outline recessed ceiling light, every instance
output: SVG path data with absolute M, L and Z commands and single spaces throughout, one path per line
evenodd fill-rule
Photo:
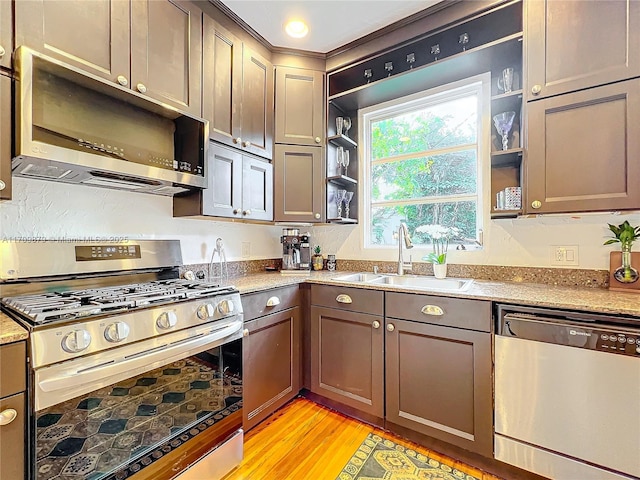
M 290 20 L 285 26 L 285 30 L 288 35 L 294 38 L 302 38 L 306 36 L 309 30 L 307 25 L 303 21 L 299 20 Z

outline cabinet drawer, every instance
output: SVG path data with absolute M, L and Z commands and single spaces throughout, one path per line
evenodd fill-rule
M 26 376 L 25 367 L 26 369 L 26 351 L 25 342 L 18 342 L 0 346 L 0 398 L 8 396 L 25 390 Z
M 242 296 L 242 302 L 245 322 L 259 317 L 265 315 L 277 312 L 300 305 L 299 285 L 275 289 L 243 295 Z
M 395 318 L 411 320 L 420 322 L 489 332 L 491 328 L 491 305 L 489 301 L 484 301 L 402 293 L 387 292 L 386 303 L 386 316 Z
M 311 290 L 311 304 L 315 305 L 371 314 L 378 315 L 383 315 L 383 301 L 384 295 L 382 291 L 378 291 L 338 286 L 312 285 Z
M 25 471 L 25 395 L 23 393 L 0 400 L 0 412 L 4 412 L 11 409 L 15 411 L 15 419 L 6 425 L 0 426 L 0 462 L 0 479 L 21 479 L 26 478 Z

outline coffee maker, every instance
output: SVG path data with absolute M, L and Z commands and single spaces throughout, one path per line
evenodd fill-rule
M 283 246 L 282 266 L 282 270 L 291 270 L 307 271 L 311 269 L 311 258 L 310 237 L 309 233 L 301 234 L 297 228 L 284 228 L 282 233 L 281 242 Z

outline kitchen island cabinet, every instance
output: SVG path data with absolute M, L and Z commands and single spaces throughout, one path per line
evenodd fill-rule
M 25 410 L 26 368 L 26 349 L 25 342 L 16 342 L 0 346 L 0 479 L 18 479 L 27 478 L 25 469 L 26 419 Z
M 274 77 L 272 64 L 265 58 L 252 50 L 237 37 L 206 15 L 204 21 L 203 90 L 203 115 L 210 123 L 210 138 L 226 145 L 269 159 L 273 156 L 274 103 Z
M 301 346 L 302 338 L 301 309 L 299 287 L 293 286 L 246 295 L 242 297 L 245 320 L 245 327 L 243 345 L 243 370 L 244 386 L 243 425 L 245 430 L 252 428 L 270 415 L 298 394 L 302 384 L 302 353 Z
M 365 414 L 365 419 L 381 425 L 384 414 L 384 365 L 383 296 L 382 292 L 340 287 L 311 285 L 311 356 L 311 392 Z
M 15 2 L 16 44 L 23 45 L 111 81 L 197 116 L 201 116 L 202 23 L 202 10 L 186 0 L 160 0 L 97 2 L 74 0 L 59 2 L 38 0 L 33 2 Z
M 0 73 L 0 199 L 4 200 L 11 199 L 12 189 L 12 173 L 11 166 L 12 160 L 11 141 L 12 137 L 11 130 L 11 85 L 12 81 L 10 77 Z

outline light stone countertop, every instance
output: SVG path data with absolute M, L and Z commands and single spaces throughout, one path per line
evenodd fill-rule
M 6 344 L 27 339 L 28 337 L 28 331 L 22 327 L 3 312 L 0 312 L 0 345 Z

